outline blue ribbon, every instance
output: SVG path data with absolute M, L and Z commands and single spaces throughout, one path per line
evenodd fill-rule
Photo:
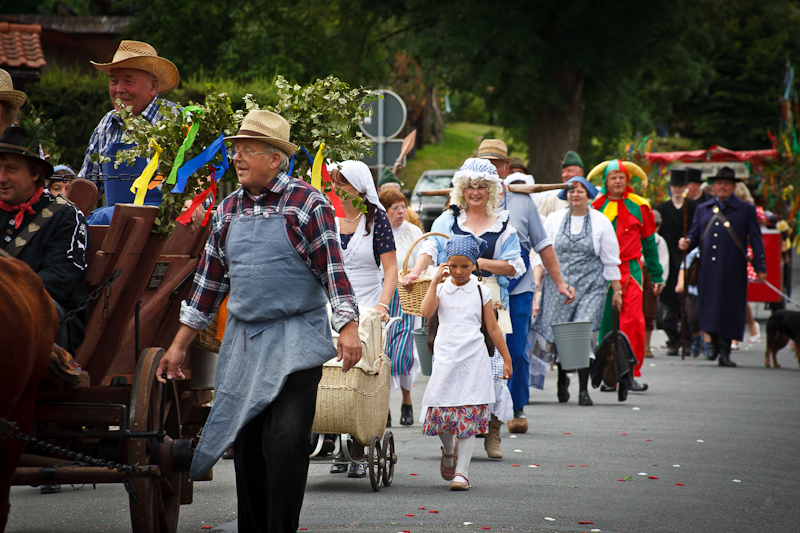
M 214 159 L 221 149 L 223 155 L 222 162 L 218 165 L 214 165 L 216 172 L 215 181 L 218 181 L 229 167 L 227 151 L 224 146 L 224 134 L 222 134 L 200 154 L 184 164 L 178 171 L 176 184 L 171 191 L 173 193 L 184 193 L 188 178 L 205 165 Z

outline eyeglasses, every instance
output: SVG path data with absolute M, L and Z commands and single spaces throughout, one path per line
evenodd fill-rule
M 274 152 L 262 151 L 252 151 L 248 149 L 238 149 L 240 150 L 228 149 L 228 156 L 231 160 L 238 154 L 241 160 L 246 161 L 250 159 L 254 154 L 268 154 Z
M 469 185 L 465 188 L 467 189 L 471 189 L 475 190 L 480 189 L 487 189 L 488 187 L 488 186 L 484 184 L 485 185 Z

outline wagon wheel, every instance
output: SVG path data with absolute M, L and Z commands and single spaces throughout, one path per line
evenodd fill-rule
M 382 454 L 380 442 L 377 436 L 373 436 L 370 441 L 368 460 L 368 466 L 370 481 L 373 491 L 380 491 L 382 469 Z
M 174 533 L 177 529 L 180 504 L 180 474 L 168 471 L 168 465 L 162 465 L 162 472 L 169 474 L 159 479 L 133 477 L 131 482 L 136 493 L 129 496 L 131 513 L 132 529 L 134 533 Z M 134 431 L 158 431 L 164 385 L 156 380 L 156 371 L 159 363 L 165 352 L 160 348 L 147 348 L 141 355 L 138 361 L 131 394 L 129 421 L 129 430 Z M 151 451 L 154 441 L 148 438 L 137 438 L 127 441 L 127 464 L 138 463 L 144 465 L 158 463 L 157 448 Z M 164 428 L 168 436 L 173 439 L 180 439 L 180 422 L 178 397 L 174 382 L 167 384 L 168 390 L 165 412 Z
M 394 466 L 397 462 L 397 458 L 395 450 L 395 444 L 392 432 L 387 430 L 384 436 L 382 449 L 383 461 L 383 473 L 382 478 L 384 486 L 388 487 L 393 483 Z

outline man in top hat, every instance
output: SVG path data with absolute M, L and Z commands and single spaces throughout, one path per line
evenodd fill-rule
M 647 270 L 654 286 L 653 290 L 656 295 L 660 293 L 663 281 L 655 237 L 655 221 L 649 201 L 634 193 L 628 184 L 633 175 L 646 182 L 646 175 L 639 165 L 631 162 L 610 159 L 598 165 L 589 173 L 588 180 L 601 175 L 604 187 L 591 205 L 611 219 L 620 247 L 621 292 L 623 303 L 619 316 L 619 330 L 626 334 L 637 360 L 634 370 L 634 377 L 640 377 L 644 357 L 645 339 L 645 323 L 643 311 L 643 279 L 640 258 L 644 257 Z M 599 333 L 600 341 L 612 328 L 612 299 L 614 291 L 609 291 Z M 634 392 L 647 390 L 647 385 L 634 380 Z
M 559 264 L 550 239 L 543 226 L 537 207 L 529 195 L 513 193 L 507 190 L 500 208 L 509 212 L 509 220 L 519 236 L 523 259 L 527 270 L 523 276 L 509 282 L 509 304 L 513 333 L 506 336 L 513 367 L 513 373 L 508 385 L 513 401 L 514 417 L 508 424 L 509 431 L 516 433 L 525 433 L 529 427 L 524 410 L 529 398 L 529 348 L 528 333 L 531 324 L 533 308 L 533 297 L 536 289 L 530 264 L 531 251 L 539 254 L 545 268 L 553 279 L 558 290 L 570 303 L 574 297 L 574 289 L 568 286 L 562 279 Z M 498 174 L 503 180 L 508 176 L 509 166 L 506 144 L 502 140 L 494 139 L 485 139 L 480 145 L 477 157 L 490 160 L 498 170 Z M 490 430 L 499 432 L 500 422 L 493 414 Z
M 573 151 L 567 151 L 562 162 L 561 178 L 563 183 L 567 183 L 567 181 L 573 177 L 583 177 L 585 173 L 583 161 L 577 152 Z M 541 200 L 537 203 L 540 214 L 545 217 L 552 213 L 568 207 L 568 202 L 560 198 L 557 190 L 540 193 Z
M 38 274 L 56 306 L 60 320 L 88 296 L 83 277 L 86 266 L 86 254 L 89 247 L 88 229 L 84 217 L 75 206 L 60 196 L 54 197 L 45 188 L 45 182 L 53 173 L 53 166 L 39 156 L 37 141 L 29 137 L 24 128 L 10 125 L 0 139 L 0 227 L 2 231 L 0 246 L 6 253 L 27 264 Z M 83 341 L 88 311 L 84 310 L 60 327 L 56 341 L 58 345 L 72 353 Z
M 698 205 L 707 201 L 713 199 L 713 195 L 706 190 L 702 188 L 702 172 L 699 168 L 687 167 L 688 189 L 689 192 L 688 199 L 694 202 Z
M 242 533 L 271 531 L 294 532 L 298 526 L 309 464 L 308 440 L 314 418 L 317 389 L 323 363 L 338 355 L 345 373 L 361 359 L 356 296 L 345 273 L 333 210 L 324 196 L 312 186 L 288 175 L 289 157 L 297 148 L 290 140 L 290 125 L 282 117 L 265 109 L 249 111 L 237 135 L 226 139 L 233 142 L 233 161 L 241 187 L 219 203 L 188 301 L 182 303 L 180 330 L 158 366 L 157 377 L 166 372 L 168 379 L 184 377 L 181 367 L 188 347 L 198 331 L 207 328 L 221 302 L 228 296 L 228 317 L 216 372 L 214 404 L 194 456 L 190 477 L 195 480 L 208 471 L 233 443 L 238 501 L 238 531 Z M 340 333 L 336 349 L 331 339 L 331 326 Z M 329 301 L 333 313 L 329 322 L 326 306 Z
M 734 193 L 738 179 L 731 167 L 722 167 L 715 176 L 711 178 L 716 198 L 701 204 L 697 207 L 688 236 L 680 240 L 679 246 L 682 251 L 700 247 L 699 268 L 697 278 L 698 295 L 697 300 L 697 311 L 701 330 L 709 334 L 712 340 L 710 360 L 719 359 L 719 365 L 733 367 L 737 365 L 730 360 L 731 340 L 742 341 L 746 317 L 747 293 L 747 269 L 746 248 L 749 242 L 753 250 L 753 265 L 757 273 L 758 281 L 763 283 L 766 279 L 766 267 L 764 246 L 755 206 L 739 199 Z
M 671 169 L 669 188 L 670 199 L 657 205 L 654 209 L 660 213 L 663 221 L 659 233 L 665 240 L 669 250 L 669 274 L 659 298 L 662 304 L 662 328 L 668 336 L 667 345 L 667 355 L 677 356 L 680 348 L 681 296 L 674 291 L 683 256 L 682 252 L 679 248 L 679 241 L 684 235 L 684 215 L 687 221 L 686 232 L 693 218 L 697 204 L 684 197 L 688 184 L 687 169 Z M 688 336 L 684 341 L 689 342 Z
M 27 98 L 26 94 L 22 91 L 14 90 L 11 76 L 4 70 L 0 69 L 0 136 L 8 126 L 15 123 L 20 109 L 25 102 Z
M 88 218 L 91 224 L 109 224 L 115 203 L 133 203 L 135 194 L 130 189 L 134 179 L 139 176 L 147 165 L 147 158 L 139 157 L 133 165 L 123 164 L 115 168 L 116 152 L 133 147 L 122 141 L 123 123 L 119 113 L 122 107 L 130 108 L 133 114 L 143 117 L 153 125 L 163 119 L 159 106 L 166 105 L 174 109 L 177 104 L 158 98 L 158 94 L 168 92 L 178 85 L 180 78 L 177 67 L 170 61 L 159 56 L 154 48 L 147 43 L 136 41 L 122 41 L 110 63 L 91 63 L 97 70 L 109 74 L 109 95 L 114 108 L 103 117 L 95 129 L 89 142 L 82 168 L 77 175 L 96 181 L 101 195 L 105 189 L 107 208 L 97 210 Z M 160 186 L 147 191 L 144 201 L 145 205 L 161 205 L 161 193 Z M 93 161 L 93 157 L 110 158 L 107 162 Z M 100 181 L 98 176 L 108 176 L 108 182 Z

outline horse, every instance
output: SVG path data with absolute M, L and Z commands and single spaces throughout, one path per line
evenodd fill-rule
M 59 325 L 57 311 L 39 276 L 26 264 L 18 260 L 0 255 L 0 361 L 4 369 L 0 374 L 0 418 L 16 423 L 22 433 L 28 433 L 33 422 L 37 389 L 48 369 L 53 345 Z M 0 440 L 0 531 L 4 531 L 10 508 L 10 492 L 11 480 L 24 448 L 23 442 L 8 438 Z

